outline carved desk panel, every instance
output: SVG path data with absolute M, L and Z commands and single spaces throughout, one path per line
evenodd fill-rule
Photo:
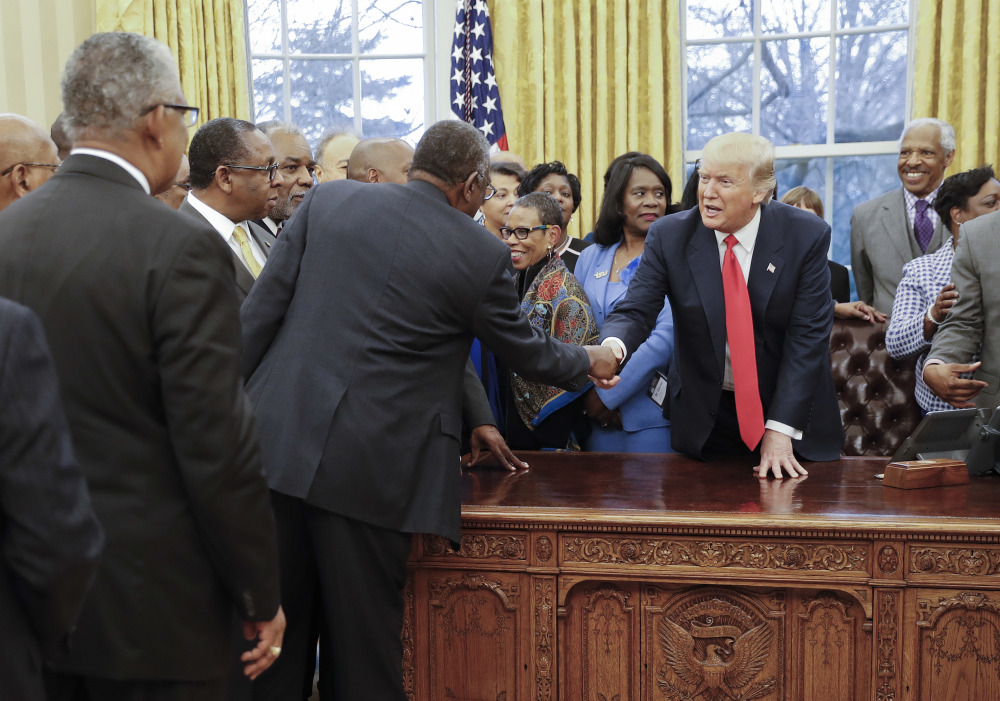
M 1000 478 L 974 478 L 970 485 L 911 491 L 886 489 L 875 477 L 887 460 L 859 458 L 808 465 L 808 478 L 782 482 L 756 480 L 747 461 L 708 465 L 677 456 L 529 453 L 530 472 L 510 473 L 487 467 L 463 474 L 463 540 L 458 553 L 437 536 L 416 537 L 405 599 L 404 678 L 410 698 L 423 701 L 604 700 L 874 700 L 881 701 L 1000 698 Z

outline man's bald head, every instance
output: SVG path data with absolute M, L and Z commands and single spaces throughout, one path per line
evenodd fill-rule
M 9 113 L 0 115 L 0 211 L 16 200 L 44 184 L 53 174 L 59 163 L 56 147 L 46 130 L 26 117 Z
M 374 183 L 391 183 L 406 184 L 414 151 L 410 145 L 400 139 L 390 138 L 373 138 L 360 141 L 350 155 L 348 163 L 348 178 L 356 181 Z
M 490 165 L 492 166 L 507 163 L 513 163 L 519 166 L 526 171 L 528 170 L 524 160 L 520 155 L 510 151 L 499 151 L 491 154 L 490 159 Z

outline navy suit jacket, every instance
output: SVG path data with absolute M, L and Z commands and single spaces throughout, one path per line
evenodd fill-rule
M 473 336 L 480 338 L 503 363 L 525 376 L 578 391 L 587 382 L 588 358 L 584 348 L 558 342 L 529 324 L 508 274 L 509 248 L 466 215 L 450 207 L 442 190 L 418 179 L 405 185 L 334 181 L 311 189 L 280 237 L 242 309 L 244 347 L 243 368 L 260 423 L 262 459 L 271 488 L 325 510 L 395 531 L 437 533 L 457 542 L 460 528 L 459 447 L 464 375 Z
M 802 440 L 794 442 L 795 451 L 807 460 L 833 460 L 839 457 L 843 434 L 829 360 L 829 342 L 833 313 L 827 257 L 830 241 L 830 226 L 812 214 L 780 203 L 761 205 L 761 221 L 751 261 L 748 285 L 754 327 L 758 382 L 765 417 L 805 431 Z M 698 208 L 659 219 L 649 230 L 643 260 L 626 296 L 607 319 L 601 337 L 618 337 L 631 353 L 647 338 L 667 294 L 674 318 L 674 357 L 668 373 L 673 448 L 699 457 L 713 426 L 722 391 L 726 341 L 725 311 L 719 250 L 715 233 L 703 225 Z
M 4 628 L 0 647 L 0 698 L 24 701 L 42 701 L 45 697 L 42 680 L 42 654 L 58 654 L 91 584 L 104 536 L 95 516 L 81 468 L 74 458 L 69 428 L 60 402 L 57 377 L 40 322 L 30 310 L 0 297 L 0 544 L 0 619 Z

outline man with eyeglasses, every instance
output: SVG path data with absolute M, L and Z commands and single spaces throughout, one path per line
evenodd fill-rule
M 45 183 L 58 170 L 59 164 L 56 147 L 52 140 L 42 127 L 25 117 L 14 114 L 0 114 L 0 211 Z
M 285 183 L 271 143 L 264 133 L 251 123 L 233 118 L 217 118 L 204 124 L 192 138 L 189 150 L 191 191 L 179 210 L 209 224 L 229 244 L 236 272 L 236 283 L 240 300 L 245 299 L 265 263 L 275 239 L 273 232 L 253 222 L 269 215 L 278 202 L 280 188 Z
M 316 164 L 309 145 L 302 132 L 298 127 L 290 123 L 273 120 L 256 125 L 270 139 L 284 183 L 278 188 L 278 198 L 269 215 L 254 222 L 277 236 L 299 205 L 307 192 L 313 187 Z
M 243 657 L 244 673 L 254 678 L 280 656 L 285 625 L 280 603 L 275 524 L 259 459 L 255 423 L 239 379 L 240 326 L 229 250 L 212 228 L 161 205 L 150 196 L 166 190 L 174 181 L 198 109 L 186 104 L 170 48 L 150 37 L 118 32 L 93 34 L 72 52 L 62 75 L 62 98 L 73 149 L 49 184 L 0 212 L 0 294 L 30 308 L 39 318 L 50 345 L 74 450 L 90 490 L 93 508 L 105 532 L 105 550 L 67 648 L 48 663 L 46 684 L 49 701 L 156 699 L 162 701 L 216 701 L 225 697 L 236 616 L 256 646 Z M 0 678 L 0 696 L 11 697 Z
M 172 184 L 168 189 L 154 196 L 169 206 L 173 209 L 177 210 L 184 201 L 191 188 L 190 181 L 190 166 L 187 156 L 183 154 L 179 168 Z

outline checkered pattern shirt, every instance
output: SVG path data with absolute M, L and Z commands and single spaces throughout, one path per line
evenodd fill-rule
M 929 308 L 935 301 L 940 291 L 950 280 L 954 250 L 950 237 L 936 252 L 913 259 L 903 267 L 903 277 L 898 286 L 886 335 L 885 344 L 891 357 L 899 359 L 909 357 L 919 353 L 916 363 L 916 379 L 915 394 L 919 405 L 925 412 L 955 409 L 951 405 L 934 395 L 924 383 L 922 370 L 931 342 L 924 339 L 924 322 Z
M 909 230 L 913 236 L 915 230 L 914 226 L 916 214 L 916 204 L 919 199 L 922 199 L 927 202 L 928 206 L 926 210 L 926 214 L 932 226 L 936 229 L 940 222 L 940 218 L 934 208 L 934 204 L 939 188 L 935 190 L 924 198 L 919 198 L 909 191 L 903 188 L 904 201 L 909 224 Z M 947 235 L 947 230 L 942 233 Z

